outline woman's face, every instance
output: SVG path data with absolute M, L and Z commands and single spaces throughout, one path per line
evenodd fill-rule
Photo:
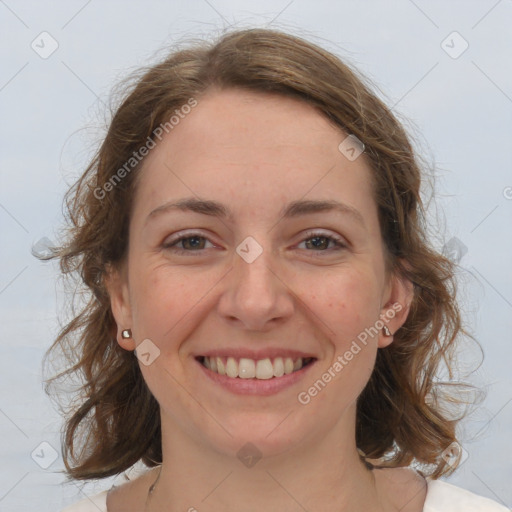
M 267 455 L 305 446 L 341 429 L 350 432 L 355 420 L 355 401 L 370 377 L 378 348 L 388 345 L 393 338 L 383 336 L 381 316 L 392 333 L 406 320 L 409 287 L 397 279 L 387 278 L 376 204 L 372 195 L 370 170 L 363 155 L 355 159 L 337 148 L 346 136 L 313 108 L 294 99 L 239 90 L 210 91 L 148 154 L 136 193 L 130 226 L 127 266 L 109 285 L 118 329 L 131 328 L 135 342 L 143 376 L 160 405 L 164 431 L 185 433 L 189 438 L 222 453 L 232 455 L 249 441 Z M 300 358 L 313 361 L 299 370 L 280 375 Z M 223 362 L 215 370 L 204 366 L 206 356 Z M 339 207 L 320 208 L 316 202 L 339 203 Z M 218 374 L 223 365 L 231 376 Z M 118 337 L 124 349 L 133 346 Z M 237 371 L 247 378 L 233 377 Z M 181 201 L 184 207 L 171 207 Z

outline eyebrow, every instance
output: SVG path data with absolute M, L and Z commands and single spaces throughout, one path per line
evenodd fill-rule
M 335 211 L 349 216 L 356 221 L 364 226 L 365 224 L 362 214 L 355 208 L 344 203 L 334 200 L 297 200 L 290 203 L 283 208 L 280 213 L 280 218 L 294 218 L 305 215 L 326 212 Z M 229 208 L 217 201 L 201 199 L 194 197 L 189 197 L 165 203 L 152 211 L 150 213 L 146 219 L 145 223 L 156 217 L 174 210 L 185 211 L 190 211 L 201 214 L 226 219 L 232 219 L 233 215 Z

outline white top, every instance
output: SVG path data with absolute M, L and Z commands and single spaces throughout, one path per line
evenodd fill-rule
M 464 489 L 440 480 L 432 480 L 427 477 L 427 493 L 424 505 L 423 512 L 510 512 L 510 509 L 490 499 L 475 494 Z M 107 512 L 106 499 L 108 491 L 106 490 L 96 495 L 83 500 L 62 510 L 61 512 Z

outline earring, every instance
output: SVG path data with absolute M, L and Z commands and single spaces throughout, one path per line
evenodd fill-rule
M 122 331 L 122 338 L 125 339 L 131 339 L 132 337 L 132 333 L 130 329 L 126 329 Z
M 385 324 L 383 328 L 384 335 L 388 337 L 392 336 L 392 334 L 389 329 Z

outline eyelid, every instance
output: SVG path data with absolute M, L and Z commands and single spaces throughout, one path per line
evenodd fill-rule
M 192 230 L 188 231 L 181 231 L 170 236 L 165 238 L 162 244 L 164 248 L 172 246 L 172 245 L 180 242 L 185 239 L 197 237 L 198 238 L 203 238 L 207 241 L 214 245 L 214 242 L 210 241 L 210 236 L 200 232 L 196 230 Z M 193 252 L 191 251 L 184 251 L 187 252 Z
M 195 229 L 191 228 L 189 230 L 185 229 L 172 234 L 167 236 L 164 240 L 164 243 L 169 239 L 170 242 L 176 241 L 182 238 L 196 236 L 202 236 L 206 238 L 205 234 L 202 233 Z

